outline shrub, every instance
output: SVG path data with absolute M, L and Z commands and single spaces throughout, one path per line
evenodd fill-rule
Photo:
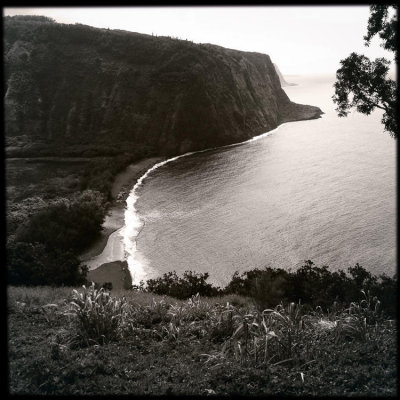
M 310 260 L 306 260 L 304 265 L 294 272 L 288 271 L 278 268 L 253 269 L 242 273 L 235 272 L 229 284 L 222 289 L 206 283 L 209 273 L 199 274 L 187 270 L 182 277 L 178 277 L 175 271 L 166 273 L 160 278 L 148 280 L 146 286 L 142 284 L 134 288 L 137 290 L 171 296 L 180 299 L 186 299 L 198 293 L 203 296 L 216 296 L 234 294 L 251 298 L 260 310 L 277 306 L 279 304 L 300 303 L 310 311 L 317 306 L 326 311 L 330 311 L 333 303 L 338 307 L 343 307 L 347 304 L 363 300 L 363 293 L 367 293 L 372 298 L 376 297 L 380 299 L 380 306 L 387 316 L 394 317 L 396 313 L 397 283 L 397 276 L 390 278 L 385 275 L 374 276 L 358 264 L 348 270 L 348 274 L 341 270 L 330 272 L 328 266 L 318 267 Z
M 175 271 L 164 274 L 162 277 L 148 280 L 146 290 L 158 294 L 171 296 L 180 299 L 187 299 L 197 294 L 204 296 L 214 296 L 219 293 L 219 289 L 212 286 L 213 285 L 205 282 L 209 278 L 209 273 L 197 273 L 190 271 L 185 271 L 182 277 L 178 277 Z
M 17 242 L 34 243 L 39 243 L 43 244 L 48 248 L 53 248 L 65 250 L 80 251 L 84 250 L 99 234 L 101 230 L 105 212 L 105 203 L 102 195 L 98 192 L 88 190 L 80 193 L 70 200 L 68 199 L 62 199 L 37 213 L 19 227 L 14 238 Z
M 377 278 L 373 285 L 370 289 L 370 294 L 376 297 L 380 300 L 382 309 L 387 315 L 393 318 L 397 316 L 397 274 L 392 278 L 391 278 L 384 274 L 380 274 Z
M 42 285 L 57 286 L 68 285 L 66 286 L 80 285 L 86 281 L 87 268 L 80 268 L 80 261 L 73 253 L 55 248 L 49 248 L 41 243 L 28 243 L 9 241 L 7 252 L 8 283 L 12 285 Z
M 289 273 L 282 269 L 265 268 L 264 270 L 256 269 L 243 272 L 240 277 L 236 271 L 231 281 L 224 290 L 224 293 L 228 294 L 233 293 L 251 297 L 259 307 L 261 309 L 269 307 L 274 307 L 282 301 L 285 301 L 288 294 L 288 282 Z
M 7 249 L 8 283 L 18 285 L 80 285 L 85 282 L 87 270 L 80 267 L 80 261 L 75 254 L 85 249 L 99 234 L 101 230 L 105 212 L 105 203 L 101 193 L 87 190 L 76 195 L 71 199 L 63 198 L 42 209 L 25 222 L 20 225 L 14 235 L 9 237 Z
M 291 302 L 299 302 L 312 308 L 319 306 L 327 311 L 335 301 L 339 306 L 362 300 L 362 291 L 380 299 L 382 308 L 390 317 L 396 315 L 397 277 L 390 278 L 385 275 L 374 276 L 357 263 L 354 267 L 350 267 L 347 274 L 341 270 L 330 272 L 327 266 L 317 267 L 311 260 L 307 260 L 300 268 L 293 272 L 286 271 L 282 269 L 266 268 L 264 270 L 256 269 L 244 272 L 240 275 L 236 272 L 227 286 L 221 291 L 225 294 L 237 294 L 251 297 L 260 308 L 274 307 L 281 302 L 287 304 Z
M 317 267 L 311 260 L 307 260 L 304 265 L 297 269 L 294 273 L 290 274 L 290 296 L 292 301 L 300 301 L 304 304 L 309 304 L 313 306 L 320 306 L 324 308 L 329 307 L 334 301 L 347 302 L 349 298 L 353 298 L 354 294 L 348 277 L 343 271 L 333 272 L 329 271 L 327 266 Z M 360 294 L 358 290 L 357 296 Z

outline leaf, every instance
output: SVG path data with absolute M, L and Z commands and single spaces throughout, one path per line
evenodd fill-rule
M 236 337 L 236 336 L 243 328 L 243 324 L 241 324 L 235 331 L 232 336 L 232 338 Z
M 284 363 L 294 360 L 293 358 L 290 358 L 283 360 L 271 365 L 271 367 L 277 366 Z

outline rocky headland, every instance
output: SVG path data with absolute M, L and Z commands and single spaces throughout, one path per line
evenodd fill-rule
M 239 142 L 273 129 L 283 122 L 320 117 L 320 108 L 292 103 L 281 87 L 279 79 L 269 55 L 228 49 L 210 44 L 196 44 L 189 41 L 116 30 L 100 29 L 78 24 L 72 25 L 60 24 L 44 17 L 13 16 L 4 18 L 5 114 L 6 140 L 6 155 L 12 157 L 64 156 L 92 156 L 121 154 L 142 146 L 152 147 L 155 155 L 167 156 Z

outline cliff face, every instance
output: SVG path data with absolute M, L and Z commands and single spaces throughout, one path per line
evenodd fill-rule
M 26 156 L 67 154 L 74 155 L 74 149 L 85 149 L 88 156 L 93 148 L 111 149 L 118 154 L 141 145 L 151 145 L 158 154 L 169 155 L 242 141 L 272 129 L 282 122 L 301 119 L 318 118 L 322 111 L 316 107 L 293 104 L 281 88 L 279 78 L 268 55 L 226 49 L 212 45 L 198 45 L 187 41 L 114 30 L 99 29 L 81 25 L 65 25 L 33 17 L 4 17 L 5 113 L 7 156 Z

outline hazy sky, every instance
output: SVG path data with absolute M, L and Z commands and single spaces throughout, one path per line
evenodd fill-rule
M 374 40 L 369 48 L 364 46 L 363 37 L 366 33 L 369 10 L 368 5 L 360 6 L 279 6 L 193 7 L 103 7 L 3 8 L 3 15 L 29 14 L 34 15 L 46 15 L 62 23 L 80 23 L 92 26 L 125 30 L 162 36 L 170 36 L 191 40 L 197 43 L 211 43 L 234 49 L 267 53 L 284 74 L 323 73 L 334 73 L 340 66 L 339 61 L 354 51 L 364 54 L 371 58 L 382 57 L 393 59 L 392 55 L 380 47 L 379 39 Z

